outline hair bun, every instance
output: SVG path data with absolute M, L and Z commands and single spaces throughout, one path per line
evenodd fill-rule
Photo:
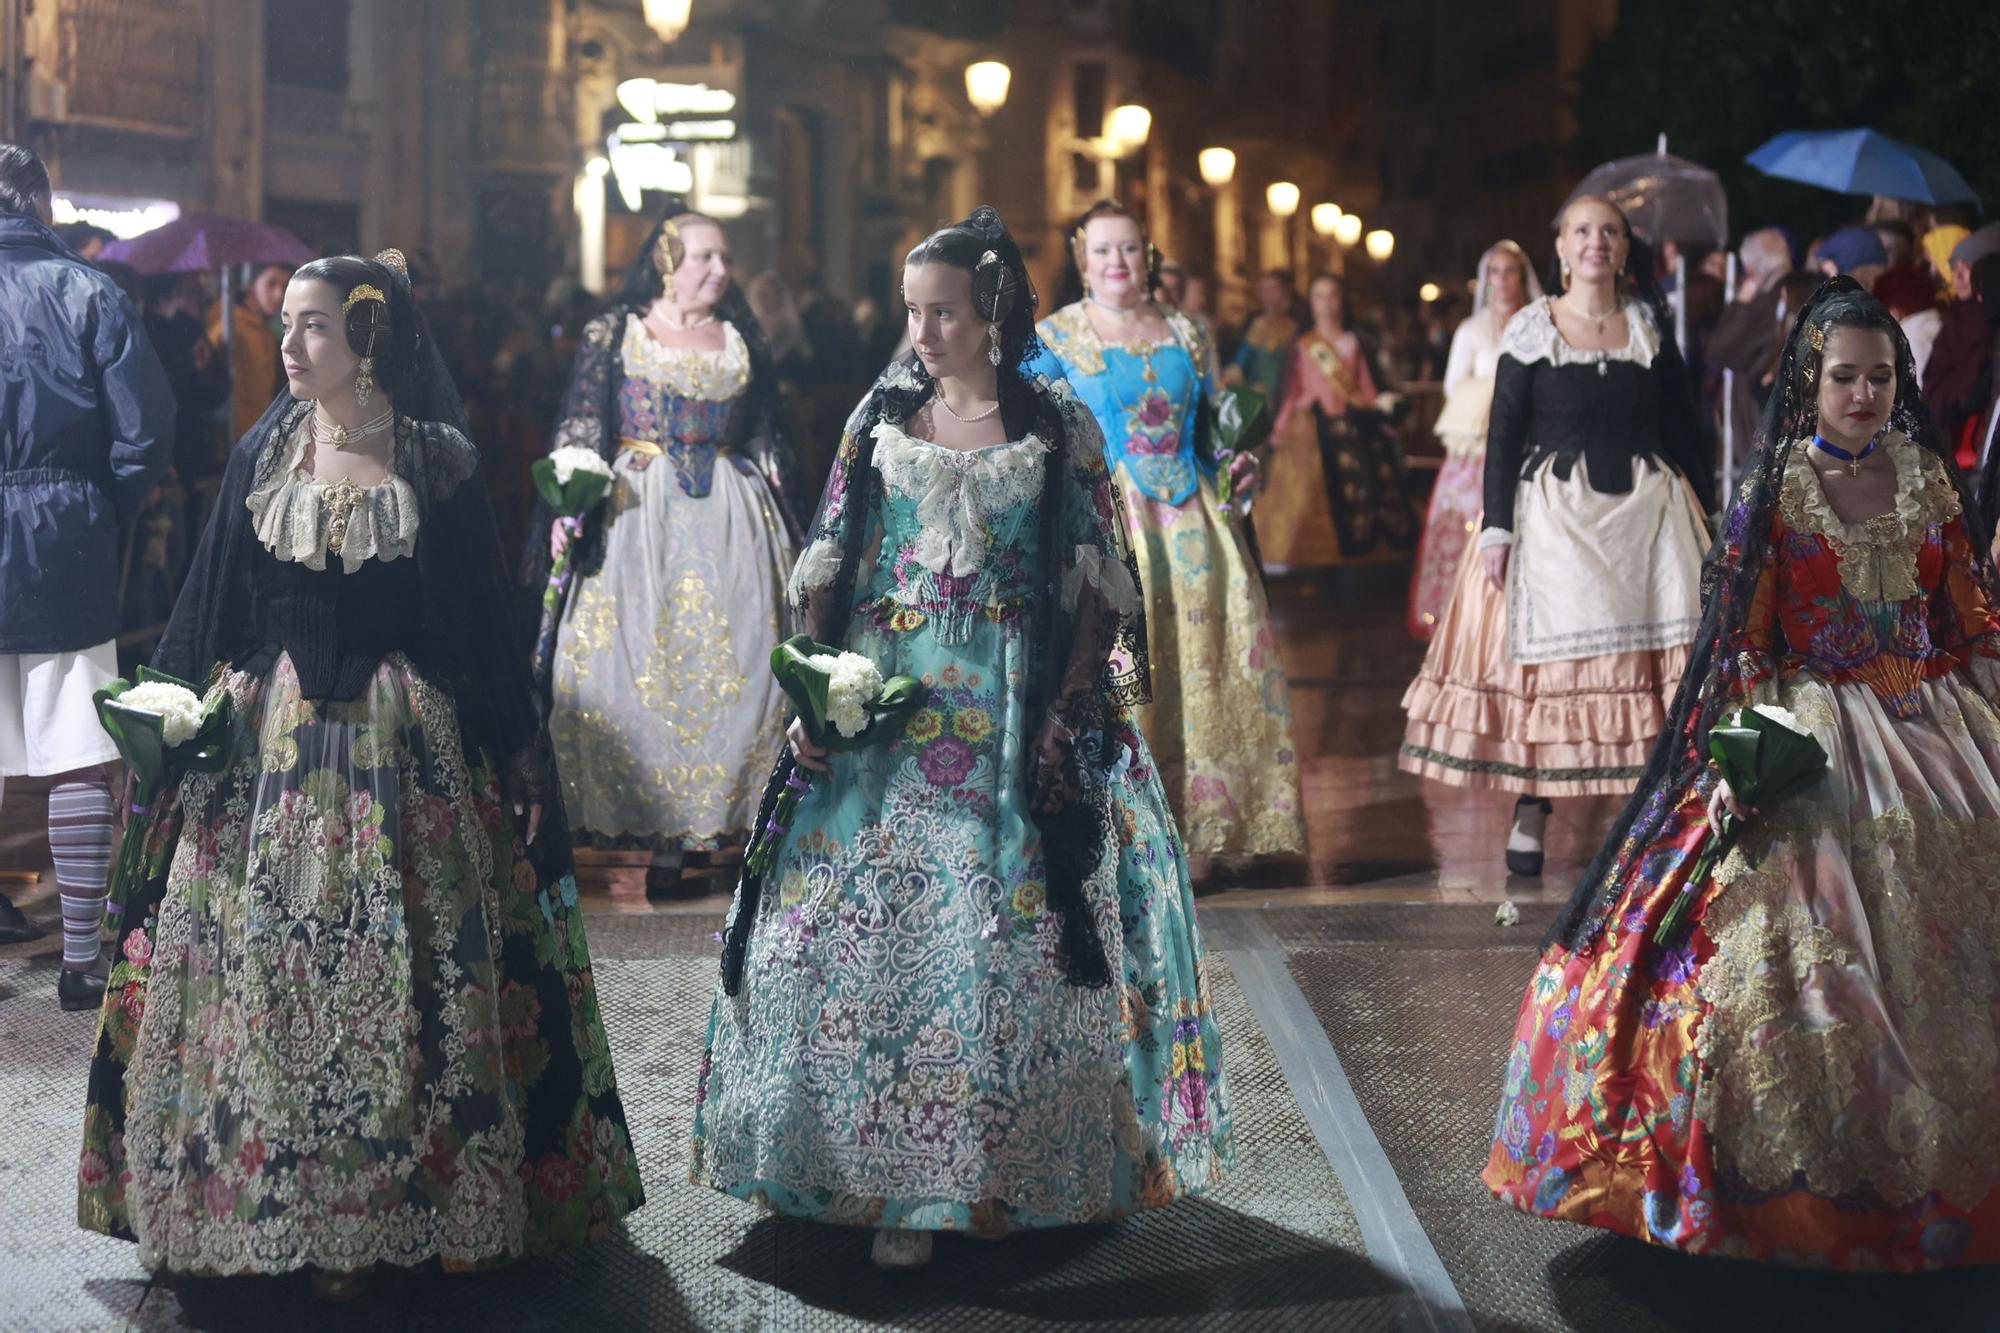
M 996 242 L 1009 237 L 1008 230 L 996 209 L 989 205 L 981 205 L 975 209 L 963 225 L 978 233 L 989 242 Z

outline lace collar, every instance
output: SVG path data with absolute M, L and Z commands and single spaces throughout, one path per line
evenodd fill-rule
M 1045 455 L 1052 446 L 1038 435 L 973 451 L 954 450 L 912 437 L 894 423 L 881 421 L 873 429 L 875 465 L 892 492 L 917 502 L 920 531 L 912 555 L 932 573 L 970 574 L 983 568 L 991 521 L 1008 511 L 1032 501 L 1042 492 Z
M 1822 537 L 1838 558 L 1842 586 L 1860 601 L 1874 603 L 1898 602 L 1919 596 L 1917 555 L 1931 525 L 1947 522 L 1962 511 L 1958 496 L 1941 462 L 1900 433 L 1889 433 L 1882 442 L 1896 468 L 1896 490 L 1892 508 L 1879 515 L 1853 523 L 1835 513 L 1809 457 L 1810 441 L 1794 443 L 1780 494 L 1780 516 L 1793 530 Z
M 628 313 L 621 352 L 627 375 L 643 379 L 678 397 L 720 402 L 742 395 L 749 382 L 750 364 L 747 344 L 732 323 L 722 322 L 724 345 L 720 350 L 695 348 L 669 347 L 650 335 L 638 313 Z
M 1528 303 L 1509 320 L 1500 338 L 1500 351 L 1524 365 L 1543 359 L 1555 367 L 1574 365 L 1596 365 L 1606 362 L 1630 362 L 1643 368 L 1650 367 L 1661 348 L 1661 335 L 1648 304 L 1630 296 L 1622 301 L 1628 330 L 1627 342 L 1619 348 L 1600 351 L 1578 351 L 1561 335 L 1552 313 L 1552 298 L 1546 297 Z
M 280 451 L 276 466 L 267 469 L 245 500 L 258 540 L 279 559 L 301 564 L 314 571 L 325 570 L 329 553 L 339 555 L 344 573 L 355 573 L 370 559 L 389 561 L 413 555 L 419 525 L 418 496 L 407 480 L 393 473 L 376 485 L 364 488 L 349 481 L 324 482 L 301 471 L 311 430 L 311 411 L 300 412 L 272 448 Z M 398 418 L 396 455 L 407 450 L 413 426 L 407 419 Z

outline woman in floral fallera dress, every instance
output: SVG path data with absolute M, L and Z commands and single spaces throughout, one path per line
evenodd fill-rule
M 1107 462 L 1121 495 L 1139 569 L 1158 690 L 1138 715 L 1200 874 L 1215 860 L 1301 855 L 1306 847 L 1288 684 L 1260 577 L 1242 523 L 1220 507 L 1215 459 L 1199 445 L 1207 402 L 1215 392 L 1205 340 L 1187 316 L 1148 300 L 1151 247 L 1135 217 L 1107 201 L 1088 210 L 1072 234 L 1072 266 L 1065 287 L 1083 295 L 1045 319 L 1037 330 L 1046 348 L 1032 367 L 1051 378 L 1065 378 L 1092 413 L 1108 446 Z M 1255 457 L 1242 453 L 1231 462 L 1239 496 L 1248 500 L 1261 470 Z
M 1730 515 L 1707 576 L 1711 590 L 1693 660 L 1644 781 L 1556 929 L 1522 1004 L 1485 1183 L 1522 1211 L 1604 1227 L 1677 1249 L 1845 1269 L 1911 1270 L 2000 1261 L 2000 744 L 2000 641 L 1991 568 L 1962 483 L 1922 409 L 1907 342 L 1887 308 L 1845 277 L 1825 286 L 1795 324 L 1766 417 L 1766 446 Z M 1782 709 L 1826 750 L 1830 769 L 1821 783 L 1776 807 L 1746 812 L 1706 758 L 1707 733 L 1721 715 L 1743 705 Z M 1744 836 L 1703 881 L 1688 885 L 1719 810 L 1747 819 Z M 1685 918 L 1659 942 L 1664 916 L 1685 887 L 1694 896 Z
M 1148 753 L 1127 709 L 1148 688 L 1139 595 L 1095 425 L 1074 399 L 1020 369 L 1033 344 L 1033 299 L 1018 250 L 990 208 L 913 250 L 903 276 L 916 357 L 891 365 L 852 420 L 791 588 L 808 633 L 928 685 L 927 702 L 894 742 L 826 757 L 794 726 L 795 761 L 816 774 L 762 880 L 747 874 L 732 911 L 695 1118 L 693 1179 L 784 1213 L 876 1229 L 875 1261 L 891 1268 L 923 1263 L 938 1229 L 986 1234 L 1111 1218 L 1208 1188 L 1229 1162 L 1229 1118 L 1218 1043 L 1185 860 Z
M 79 1186 L 82 1225 L 136 1241 L 149 1270 L 223 1275 L 312 1269 L 322 1288 L 339 1291 L 375 1264 L 481 1267 L 597 1239 L 643 1198 L 594 988 L 562 815 L 483 477 L 434 344 L 393 252 L 379 260 L 321 259 L 293 276 L 283 312 L 289 387 L 233 452 L 214 514 L 155 664 L 234 700 L 235 732 L 226 769 L 187 777 L 151 820 L 145 881 L 130 887 L 91 1071 Z

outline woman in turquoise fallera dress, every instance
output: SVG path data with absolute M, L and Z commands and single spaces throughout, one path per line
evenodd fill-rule
M 1066 391 L 1020 370 L 1033 344 L 1033 301 L 1017 249 L 989 208 L 918 246 L 904 271 L 917 357 L 892 365 L 852 418 L 791 589 L 809 633 L 928 685 L 927 702 L 893 743 L 828 757 L 793 732 L 799 763 L 818 772 L 761 881 L 746 875 L 731 920 L 695 1113 L 693 1179 L 791 1215 L 879 1229 L 875 1259 L 887 1267 L 921 1264 L 938 1229 L 984 1234 L 1108 1219 L 1202 1190 L 1222 1177 L 1231 1149 L 1219 1045 L 1185 857 L 1146 745 L 1128 711 L 1148 686 L 1139 590 L 1094 420 Z

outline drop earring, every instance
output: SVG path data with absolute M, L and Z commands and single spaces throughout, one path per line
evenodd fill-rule
M 1567 260 L 1562 260 L 1560 269 L 1562 286 L 1566 291 L 1569 287 L 1571 282 L 1571 270 Z
M 360 361 L 355 377 L 354 390 L 357 406 L 366 408 L 375 387 L 374 371 L 374 357 L 364 357 Z
M 991 365 L 997 368 L 1001 364 L 1002 356 L 1002 343 L 998 324 L 991 324 L 989 328 L 989 348 L 988 359 Z

